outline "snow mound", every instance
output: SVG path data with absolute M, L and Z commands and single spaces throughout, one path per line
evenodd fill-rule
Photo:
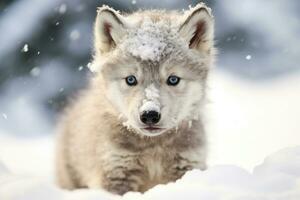
M 79 199 L 94 200 L 112 200 L 116 199 L 133 200 L 167 199 L 178 200 L 186 199 L 193 200 L 205 199 L 206 200 L 300 200 L 300 146 L 291 148 L 285 149 L 266 158 L 263 164 L 256 167 L 252 173 L 238 167 L 229 165 L 223 165 L 212 167 L 205 171 L 193 170 L 186 173 L 183 178 L 174 183 L 170 183 L 166 185 L 159 185 L 151 189 L 143 194 L 135 192 L 131 192 L 127 193 L 122 197 L 110 194 L 102 190 L 87 190 L 85 189 L 73 191 L 67 191 L 59 189 L 52 184 L 33 178 L 16 176 L 11 174 L 6 170 L 0 170 L 0 199 L 11 200 L 24 200 L 28 199 L 33 200 L 38 199 L 53 200 L 75 200 Z

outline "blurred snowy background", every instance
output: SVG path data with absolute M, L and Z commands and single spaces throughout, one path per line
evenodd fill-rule
M 218 62 L 211 75 L 209 94 L 210 98 L 207 119 L 210 148 L 209 165 L 222 164 L 233 164 L 250 170 L 271 153 L 285 147 L 300 145 L 300 18 L 300 0 L 272 0 L 268 1 L 250 0 L 241 1 L 237 0 L 206 0 L 207 5 L 212 7 L 216 22 L 216 45 L 219 50 Z M 143 8 L 188 9 L 188 5 L 195 5 L 199 1 L 191 0 L 106 0 L 0 0 L 0 7 L 0 159 L 13 173 L 52 178 L 53 166 L 53 135 L 57 118 L 66 104 L 66 99 L 72 97 L 77 91 L 85 86 L 90 73 L 87 66 L 91 58 L 92 42 L 92 29 L 97 7 L 106 4 L 123 11 L 132 11 Z

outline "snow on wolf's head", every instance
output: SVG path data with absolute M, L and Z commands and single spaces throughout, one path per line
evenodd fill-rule
M 147 10 L 138 12 L 128 15 L 123 15 L 108 6 L 103 6 L 99 9 L 95 25 L 95 57 L 91 68 L 102 81 L 105 86 L 104 92 L 107 98 L 118 113 L 124 125 L 140 134 L 148 136 L 156 136 L 176 128 L 182 124 L 199 118 L 201 107 L 205 98 L 206 78 L 213 61 L 214 53 L 213 41 L 214 21 L 209 8 L 201 3 L 195 7 L 181 13 L 173 11 Z

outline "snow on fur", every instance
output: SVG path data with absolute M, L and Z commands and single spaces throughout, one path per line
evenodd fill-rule
M 140 113 L 149 111 L 153 111 L 160 112 L 160 106 L 159 99 L 160 95 L 159 94 L 159 90 L 156 88 L 154 84 L 150 84 L 145 90 L 145 93 L 146 99 L 143 100 L 143 103 L 141 107 L 140 108 Z
M 171 52 L 175 53 L 173 52 L 178 48 L 174 48 L 174 45 L 179 45 L 183 47 L 182 49 L 188 50 L 188 43 L 184 43 L 183 40 L 179 36 L 178 32 L 179 28 L 179 24 L 184 22 L 174 22 L 171 24 L 164 21 L 154 22 L 150 18 L 145 17 L 142 22 L 141 26 L 137 28 L 129 29 L 128 34 L 124 39 L 124 41 L 121 47 L 127 52 L 136 57 L 140 58 L 141 60 L 159 62 L 160 60 Z M 211 9 L 207 7 L 204 3 L 200 3 L 194 7 L 190 7 L 189 12 L 184 13 L 187 15 L 200 8 L 205 8 L 210 16 L 212 16 Z M 184 16 L 182 19 L 186 19 Z
M 85 189 L 72 191 L 61 190 L 51 183 L 31 177 L 17 176 L 10 173 L 2 167 L 0 167 L 0 199 L 11 200 L 23 199 L 70 200 L 84 199 L 89 200 L 95 199 L 102 200 L 150 200 L 154 199 L 158 200 L 162 199 L 183 200 L 181 199 L 197 200 L 201 199 L 210 200 L 246 200 L 250 199 L 269 200 L 300 200 L 300 146 L 296 147 L 284 149 L 265 159 L 264 163 L 256 167 L 252 173 L 236 166 L 224 165 L 212 167 L 205 171 L 193 170 L 186 173 L 183 178 L 175 182 L 164 185 L 159 185 L 151 189 L 143 194 L 134 192 L 127 193 L 122 197 L 110 194 L 102 190 L 89 190 Z
M 152 22 L 150 18 L 145 18 L 142 22 L 141 26 L 137 28 L 131 29 L 128 30 L 128 34 L 124 40 L 121 47 L 125 52 L 129 52 L 132 56 L 140 58 L 141 60 L 158 62 L 164 57 L 175 49 L 173 45 L 178 37 L 178 35 L 176 27 L 166 23 L 164 21 L 158 22 Z

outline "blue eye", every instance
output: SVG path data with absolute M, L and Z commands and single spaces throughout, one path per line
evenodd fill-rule
M 132 86 L 138 85 L 137 84 L 137 80 L 135 76 L 131 75 L 125 78 L 127 85 Z
M 167 82 L 168 85 L 173 86 L 177 85 L 180 81 L 180 78 L 176 76 L 172 75 L 168 77 Z

